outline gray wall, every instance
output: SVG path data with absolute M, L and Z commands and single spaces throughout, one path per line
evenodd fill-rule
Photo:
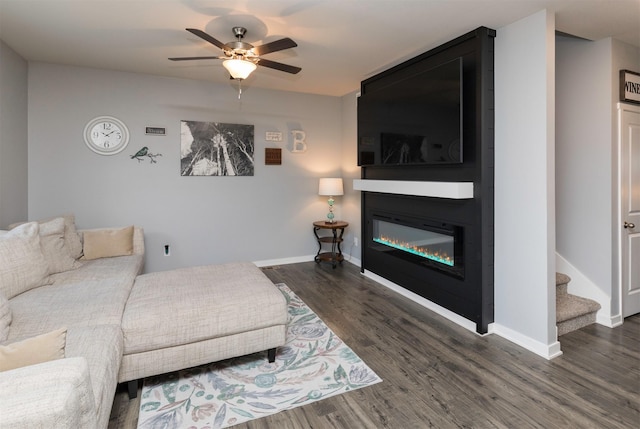
M 609 320 L 620 318 L 617 238 L 620 233 L 616 228 L 618 175 L 617 160 L 617 110 L 616 105 L 619 100 L 619 69 L 640 70 L 640 49 L 609 38 L 593 42 L 578 39 L 561 37 L 557 39 L 557 65 L 556 70 L 558 86 L 557 109 L 557 161 L 556 165 L 557 183 L 557 252 L 589 280 L 571 292 L 598 300 L 604 298 L 609 301 L 601 303 Z
M 317 195 L 318 178 L 340 176 L 342 167 L 341 98 L 244 88 L 241 102 L 235 86 L 144 75 L 30 62 L 29 77 L 29 218 L 35 219 L 67 212 L 75 212 L 77 224 L 82 228 L 136 224 L 145 228 L 147 250 L 146 271 L 159 271 L 185 266 L 241 260 L 257 261 L 310 259 L 317 249 L 310 224 L 326 215 L 326 198 Z M 255 175 L 251 177 L 180 177 L 180 119 L 255 125 Z M 112 115 L 124 121 L 131 134 L 131 140 L 125 152 L 111 156 L 96 155 L 83 142 L 83 128 L 88 121 L 99 115 Z M 304 153 L 291 153 L 291 130 L 305 130 L 308 150 Z M 266 146 L 283 148 L 281 166 L 264 166 L 264 150 Z M 155 164 L 133 160 L 129 156 L 144 146 L 162 155 Z M 281 144 L 266 143 L 265 131 L 281 131 L 285 139 Z M 144 126 L 167 127 L 166 137 L 144 135 Z M 171 245 L 171 256 L 163 256 L 163 244 Z M 342 217 L 341 206 L 338 200 L 337 216 Z
M 353 191 L 353 180 L 361 177 L 360 167 L 357 167 L 357 92 L 353 92 L 342 97 L 342 143 L 341 166 L 345 190 L 345 195 L 343 199 L 343 216 L 350 224 L 349 229 L 350 233 L 347 237 L 344 248 L 348 257 L 352 263 L 361 266 L 362 243 L 361 242 L 361 191 Z M 354 242 L 353 237 L 357 237 L 357 246 Z
M 0 229 L 5 228 L 10 224 L 25 218 L 28 210 L 27 199 L 28 174 L 27 167 L 27 75 L 28 63 L 0 39 L 0 187 Z
M 555 91 L 554 68 L 555 44 L 554 39 L 555 23 L 554 16 L 546 11 L 542 11 L 502 28 L 498 29 L 495 45 L 495 103 L 496 107 L 495 162 L 495 328 L 498 333 L 546 357 L 559 352 L 555 326 L 555 270 L 554 119 Z

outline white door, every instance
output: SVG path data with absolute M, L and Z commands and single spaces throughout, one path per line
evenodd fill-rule
M 619 112 L 620 152 L 619 158 L 620 176 L 619 188 L 620 194 L 620 213 L 621 277 L 621 286 L 622 316 L 626 317 L 640 312 L 640 107 L 620 104 Z

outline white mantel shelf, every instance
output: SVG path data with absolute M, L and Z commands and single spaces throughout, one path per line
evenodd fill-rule
M 473 182 L 443 182 L 421 181 L 405 181 L 383 180 L 354 179 L 353 185 L 355 190 L 371 192 L 389 193 L 394 194 L 431 197 L 454 199 L 471 199 L 474 197 L 473 190 Z

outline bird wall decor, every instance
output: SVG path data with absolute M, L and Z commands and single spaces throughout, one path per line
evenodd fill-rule
M 159 153 L 155 154 L 149 152 L 148 147 L 145 146 L 133 155 L 131 155 L 131 159 L 135 159 L 139 162 L 138 163 L 144 160 L 144 157 L 148 157 L 150 161 L 150 163 L 158 163 L 155 159 L 156 157 L 161 156 L 163 155 Z

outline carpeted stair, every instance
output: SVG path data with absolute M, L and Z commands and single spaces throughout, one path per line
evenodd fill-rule
M 596 322 L 596 312 L 602 307 L 598 303 L 592 300 L 567 293 L 567 286 L 571 279 L 566 274 L 556 273 L 556 322 L 558 330 L 558 336 L 560 336 Z

